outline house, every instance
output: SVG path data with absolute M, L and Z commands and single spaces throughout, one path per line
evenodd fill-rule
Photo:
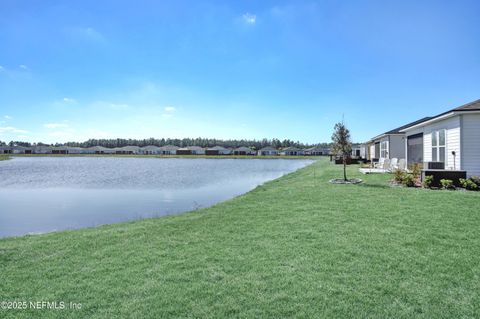
M 139 153 L 145 155 L 154 155 L 161 154 L 161 150 L 160 147 L 152 145 L 148 145 L 150 146 L 146 146 L 139 149 Z
M 120 148 L 108 148 L 100 146 L 94 146 L 86 149 L 87 153 L 90 154 L 120 154 L 116 152 L 120 150 Z
M 402 130 L 407 127 L 420 123 L 422 121 L 429 119 L 428 117 L 422 119 L 394 129 L 381 134 L 376 136 L 366 143 L 367 145 L 366 152 L 367 150 L 366 158 L 369 160 L 375 161 L 381 158 L 406 158 L 405 147 L 405 134 Z
M 66 149 L 67 153 L 65 154 L 85 154 L 85 149 L 80 147 L 71 147 L 67 146 Z
M 284 149 L 280 152 L 281 155 L 290 156 L 303 156 L 304 154 L 304 150 L 294 147 L 288 147 Z
M 13 154 L 13 147 L 7 146 L 0 146 L 0 154 Z
M 160 151 L 159 149 L 161 155 L 176 155 L 179 148 L 179 147 L 172 145 L 167 145 L 160 147 Z
M 54 148 L 50 146 L 38 145 L 36 147 L 35 145 L 33 152 L 37 154 L 52 154 L 52 149 Z
M 201 147 L 197 146 L 190 146 L 186 148 L 190 150 L 192 155 L 205 155 L 205 149 Z
M 205 151 L 206 156 L 207 155 L 230 155 L 232 154 L 232 150 L 219 146 L 214 146 L 216 147 L 208 148 Z
M 256 152 L 250 148 L 246 147 L 239 147 L 233 150 L 233 152 L 234 155 L 242 155 L 240 156 L 249 155 L 256 155 Z
M 127 154 L 129 155 L 140 154 L 140 147 L 138 146 L 123 146 L 125 147 L 117 148 L 115 151 L 116 154 Z
M 330 152 L 330 150 L 328 149 L 317 147 L 313 147 L 305 149 L 304 150 L 304 155 L 311 156 L 315 156 L 328 155 Z
M 480 176 L 480 99 L 472 102 L 449 110 L 433 117 L 426 118 L 406 126 L 400 130 L 405 136 L 404 150 L 408 164 L 419 163 L 424 164 L 424 168 L 436 168 L 452 170 L 465 170 L 468 176 Z
M 176 154 L 179 155 L 205 155 L 205 149 L 197 146 L 187 146 L 189 147 L 181 148 L 177 149 Z
M 259 156 L 277 156 L 278 154 L 278 150 L 270 146 L 268 146 L 259 150 L 257 154 Z
M 352 147 L 351 156 L 358 159 L 365 159 L 367 156 L 367 150 L 368 146 L 365 144 L 353 144 Z

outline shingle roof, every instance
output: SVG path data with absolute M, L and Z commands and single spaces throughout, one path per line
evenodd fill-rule
M 399 132 L 405 128 L 416 125 L 425 121 L 432 119 L 432 117 L 425 117 L 421 119 L 410 123 L 397 128 L 384 133 L 381 135 L 396 134 L 401 134 L 401 132 Z
M 480 99 L 463 105 L 453 109 L 448 112 L 457 111 L 475 111 L 480 110 Z
M 454 112 L 465 112 L 476 111 L 480 111 L 480 99 L 474 101 L 460 106 L 449 110 L 432 117 L 427 117 L 423 119 L 409 124 L 404 126 L 402 128 L 398 128 L 401 130 L 417 125 L 430 120 L 433 120 L 444 115 Z

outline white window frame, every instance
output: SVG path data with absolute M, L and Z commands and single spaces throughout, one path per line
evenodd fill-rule
M 433 131 L 432 130 L 431 140 L 432 162 L 440 162 L 440 156 L 442 148 L 443 148 L 444 155 L 444 159 L 443 163 L 447 164 L 447 130 L 445 129 L 441 129 Z M 440 144 L 440 132 L 444 132 L 444 144 Z M 436 143 L 434 143 L 434 138 L 436 139 Z
M 380 158 L 388 158 L 388 141 L 381 141 L 380 144 Z

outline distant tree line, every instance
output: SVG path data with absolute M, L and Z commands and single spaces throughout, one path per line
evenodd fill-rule
M 15 145 L 29 147 L 37 145 L 38 146 L 60 146 L 83 147 L 101 146 L 111 148 L 129 146 L 138 146 L 142 147 L 150 145 L 160 146 L 173 145 L 180 147 L 192 146 L 207 147 L 221 146 L 225 147 L 236 148 L 242 146 L 250 147 L 257 150 L 267 146 L 272 146 L 276 148 L 295 147 L 302 148 L 306 148 L 315 146 L 320 147 L 331 147 L 331 143 L 306 144 L 298 141 L 294 141 L 287 139 L 282 140 L 274 138 L 272 139 L 253 140 L 243 139 L 238 140 L 236 139 L 223 140 L 219 139 L 201 138 L 190 138 L 176 139 L 166 138 L 157 139 L 153 138 L 145 139 L 124 139 L 119 138 L 115 139 L 90 139 L 84 142 L 74 142 L 50 144 L 38 143 L 31 143 L 19 141 L 12 141 L 7 144 L 13 146 Z M 6 143 L 0 141 L 0 145 L 6 145 Z

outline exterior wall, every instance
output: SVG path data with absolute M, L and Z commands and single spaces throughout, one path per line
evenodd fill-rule
M 446 129 L 446 154 L 445 169 L 454 169 L 454 159 L 451 151 L 456 151 L 456 169 L 464 169 L 461 165 L 461 159 L 462 157 L 460 143 L 460 115 L 433 123 L 416 129 L 407 131 L 406 133 L 406 137 L 423 132 L 423 141 L 424 151 L 423 158 L 424 162 L 428 162 L 432 161 L 432 132 L 443 129 Z M 405 142 L 405 150 L 408 149 Z
M 461 168 L 467 171 L 467 176 L 480 176 L 480 114 L 465 114 L 461 116 L 460 121 L 462 125 L 461 139 L 462 141 L 462 157 L 457 156 L 457 162 L 460 158 L 461 164 Z
M 369 156 L 368 160 L 372 160 L 373 158 L 377 158 L 375 152 L 375 144 L 373 143 L 371 144 L 369 144 Z
M 460 161 L 462 155 L 460 147 L 460 116 L 456 116 L 442 121 L 435 122 L 424 127 L 424 161 L 427 162 L 432 161 L 432 132 L 437 130 L 446 129 L 446 154 L 445 169 L 454 169 L 454 161 L 452 151 L 456 151 L 456 161 L 455 165 L 457 169 L 461 168 Z

